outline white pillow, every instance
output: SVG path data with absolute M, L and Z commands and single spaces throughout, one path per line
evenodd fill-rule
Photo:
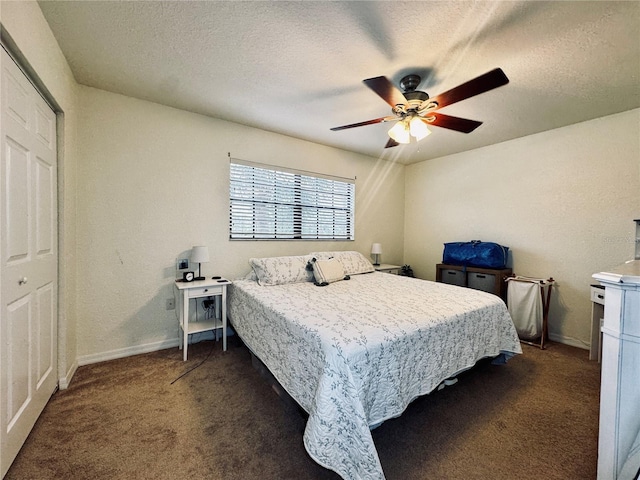
M 252 258 L 248 261 L 256 275 L 258 283 L 263 286 L 279 285 L 289 283 L 308 282 L 313 281 L 313 272 L 306 269 L 307 263 L 312 257 L 305 255 L 303 256 L 288 256 L 276 257 Z
M 321 260 L 315 259 L 311 261 L 313 268 L 313 272 L 316 284 L 321 285 L 325 285 L 345 279 L 345 274 L 343 266 L 337 259 Z
M 332 258 L 337 259 L 343 265 L 345 275 L 351 275 L 374 272 L 375 269 L 370 261 L 363 255 L 359 252 L 355 251 L 337 251 L 333 252 L 314 252 L 309 255 L 319 260 L 326 260 Z

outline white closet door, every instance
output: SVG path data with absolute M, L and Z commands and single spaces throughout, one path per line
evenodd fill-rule
M 0 341 L 0 428 L 0 474 L 4 476 L 56 387 L 57 381 L 57 186 L 56 125 L 55 114 L 4 50 L 0 47 L 1 55 L 0 146 L 1 150 L 0 171 L 0 306 L 1 310 Z

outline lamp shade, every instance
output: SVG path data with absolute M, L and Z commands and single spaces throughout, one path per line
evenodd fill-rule
M 381 255 L 382 253 L 382 247 L 380 243 L 373 243 L 372 245 L 371 254 L 377 255 Z
M 410 133 L 407 122 L 403 120 L 397 122 L 388 132 L 389 136 L 397 142 L 402 144 L 406 144 L 410 143 Z
M 420 118 L 416 116 L 411 119 L 410 124 L 410 131 L 411 135 L 415 137 L 417 141 L 419 141 L 427 136 L 431 133 L 424 121 Z
M 191 253 L 191 261 L 195 263 L 204 263 L 209 262 L 209 252 L 207 246 L 193 246 Z

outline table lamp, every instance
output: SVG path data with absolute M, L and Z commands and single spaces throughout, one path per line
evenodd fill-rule
M 374 266 L 378 266 L 380 265 L 379 261 L 379 257 L 382 253 L 382 248 L 380 243 L 373 243 L 372 246 L 371 250 L 371 254 L 375 256 Z
M 191 253 L 191 261 L 199 264 L 198 271 L 198 276 L 193 280 L 203 280 L 206 278 L 201 275 L 201 263 L 209 262 L 209 252 L 207 246 L 193 246 Z

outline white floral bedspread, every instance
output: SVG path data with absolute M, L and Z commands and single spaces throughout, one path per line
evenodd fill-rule
M 285 389 L 309 414 L 304 436 L 304 444 L 312 459 L 348 479 L 385 479 L 369 428 L 401 414 L 412 400 L 435 389 L 443 380 L 474 365 L 480 359 L 505 353 L 508 357 L 522 352 L 515 328 L 503 300 L 484 292 L 401 276 L 376 272 L 352 276 L 350 280 L 319 287 L 310 282 L 263 287 L 251 280 L 239 280 L 229 286 L 228 311 L 233 326 L 244 342 L 265 364 Z

